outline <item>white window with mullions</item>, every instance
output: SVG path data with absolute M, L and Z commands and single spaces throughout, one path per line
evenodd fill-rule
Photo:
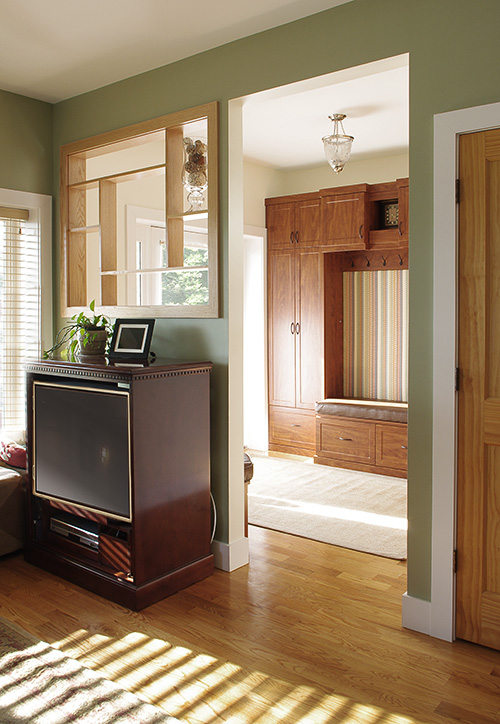
M 51 278 L 50 197 L 0 189 L 0 430 L 3 437 L 22 439 L 26 426 L 26 396 L 24 364 L 27 359 L 40 358 L 43 347 L 50 346 L 52 335 L 52 309 Z M 42 299 L 42 285 L 44 290 Z

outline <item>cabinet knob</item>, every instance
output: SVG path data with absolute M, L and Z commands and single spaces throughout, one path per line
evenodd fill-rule
M 292 322 L 290 326 L 290 330 L 291 334 L 294 334 L 295 332 L 295 323 Z
M 296 334 L 300 334 L 300 323 L 296 323 Z

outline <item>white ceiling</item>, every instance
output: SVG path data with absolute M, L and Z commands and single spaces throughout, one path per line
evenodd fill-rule
M 205 0 L 109 0 L 0 0 L 2 39 L 0 46 L 0 89 L 51 102 L 57 102 L 264 30 L 281 25 L 350 1 L 342 0 Z M 355 137 L 352 157 L 405 153 L 408 145 L 408 77 L 407 56 L 376 63 L 244 98 L 244 153 L 247 158 L 278 168 L 313 166 L 324 162 L 321 138 L 334 130 L 328 114 L 346 112 L 345 132 Z
M 0 0 L 2 40 L 0 44 L 0 88 L 50 102 L 56 102 L 224 44 L 351 1 L 347 0 L 167 0 Z
M 409 91 L 408 86 L 408 55 L 402 55 L 271 90 L 245 98 L 243 105 L 243 145 L 246 158 L 274 168 L 288 169 L 313 166 L 326 163 L 321 138 L 333 132 L 333 124 L 328 115 L 335 113 L 345 113 L 347 118 L 343 121 L 345 133 L 354 137 L 351 159 L 359 159 L 383 155 L 407 154 L 409 141 L 408 116 Z

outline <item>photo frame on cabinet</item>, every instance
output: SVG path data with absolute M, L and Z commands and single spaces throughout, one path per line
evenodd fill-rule
M 113 335 L 108 356 L 112 360 L 120 360 L 147 361 L 149 354 L 155 319 L 117 319 L 114 326 Z

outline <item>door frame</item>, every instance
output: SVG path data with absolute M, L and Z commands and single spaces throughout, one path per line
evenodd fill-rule
M 431 602 L 429 606 L 415 606 L 416 618 L 420 613 L 419 630 L 439 638 L 453 641 L 455 633 L 455 576 L 453 572 L 453 558 L 456 542 L 456 471 L 457 433 L 455 375 L 457 364 L 458 291 L 457 284 L 457 255 L 458 229 L 455 184 L 458 173 L 458 137 L 462 134 L 500 127 L 500 102 L 434 115 L 434 230 L 433 379 L 432 554 Z

